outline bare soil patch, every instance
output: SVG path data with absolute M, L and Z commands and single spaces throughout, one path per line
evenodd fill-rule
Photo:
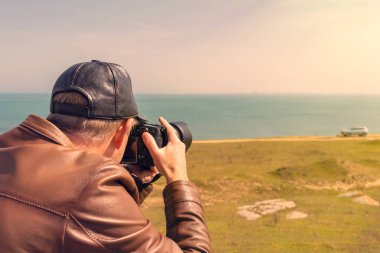
M 282 199 L 273 199 L 271 200 L 267 200 L 255 202 L 253 205 L 247 205 L 239 207 L 237 213 L 248 220 L 255 220 L 269 214 L 272 214 L 285 209 L 291 208 L 295 208 L 296 206 L 295 202 L 293 201 L 289 201 Z
M 375 206 L 379 206 L 380 205 L 379 202 L 370 197 L 366 195 L 362 195 L 364 196 L 359 196 L 354 198 L 353 201 L 360 204 Z
M 376 206 L 380 206 L 380 203 L 376 200 L 364 194 L 360 191 L 349 191 L 351 192 L 346 192 L 338 195 L 338 197 L 341 197 L 352 198 L 352 201 L 356 203 L 367 205 Z
M 308 215 L 308 214 L 303 212 L 297 211 L 293 211 L 291 212 L 286 214 L 285 218 L 289 220 L 300 219 L 306 218 Z

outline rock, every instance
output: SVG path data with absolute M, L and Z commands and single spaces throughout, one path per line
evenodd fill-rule
M 353 199 L 354 202 L 361 204 L 369 205 L 374 206 L 378 206 L 380 205 L 379 202 L 366 195 L 362 195 L 364 196 L 360 196 Z
M 365 186 L 367 188 L 375 187 L 380 186 L 380 179 L 372 182 L 370 182 L 366 183 Z
M 287 201 L 283 199 L 274 199 L 270 200 L 267 200 L 256 202 L 252 205 L 248 205 L 239 207 L 237 213 L 248 220 L 255 220 L 265 215 L 272 214 L 285 209 L 292 208 L 296 207 L 296 204 L 292 201 Z
M 349 197 L 347 198 L 356 197 L 362 195 L 362 192 L 360 191 L 349 191 L 351 192 L 346 192 L 338 195 L 338 197 Z
M 241 209 L 240 211 L 239 209 L 237 213 L 241 216 L 247 219 L 248 220 L 255 220 L 262 217 L 262 215 L 255 213 L 246 209 Z
M 308 214 L 303 212 L 297 211 L 293 211 L 289 213 L 287 213 L 285 218 L 288 219 L 302 219 L 307 217 L 308 215 Z
M 357 203 L 362 204 L 374 206 L 379 206 L 380 204 L 379 202 L 366 195 L 365 195 L 360 191 L 352 191 L 350 192 L 343 193 L 337 196 L 340 197 L 344 197 L 353 198 L 352 200 Z

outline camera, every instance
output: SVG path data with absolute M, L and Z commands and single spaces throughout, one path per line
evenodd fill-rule
M 151 134 L 156 142 L 158 147 L 161 148 L 167 145 L 168 141 L 167 131 L 165 127 L 161 125 L 154 124 L 150 124 L 146 121 L 141 121 L 140 124 L 135 125 L 132 129 L 130 134 L 125 152 L 122 159 L 121 164 L 134 164 L 138 165 L 143 168 L 148 168 L 155 165 L 149 152 L 142 139 L 142 135 L 145 131 Z M 186 152 L 191 145 L 192 141 L 192 135 L 186 123 L 181 121 L 169 122 L 169 124 L 174 128 L 176 133 L 180 140 L 184 143 L 186 147 Z

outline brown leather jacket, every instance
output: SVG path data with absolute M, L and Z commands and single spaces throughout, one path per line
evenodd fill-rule
M 175 181 L 166 186 L 163 192 L 167 225 L 167 237 L 163 236 L 144 216 L 139 207 L 141 197 L 137 187 L 129 172 L 108 158 L 79 149 L 75 149 L 69 139 L 56 127 L 45 119 L 35 115 L 31 115 L 18 126 L 0 136 L 0 251 L 5 253 L 14 252 L 20 253 L 59 252 L 71 253 L 122 252 L 211 252 L 210 241 L 198 192 L 195 185 L 187 181 Z

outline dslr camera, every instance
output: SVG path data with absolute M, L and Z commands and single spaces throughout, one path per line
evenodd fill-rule
M 148 168 L 155 165 L 149 152 L 142 139 L 142 134 L 146 132 L 150 133 L 156 141 L 158 147 L 161 148 L 167 145 L 168 141 L 168 137 L 166 128 L 164 126 L 156 124 L 150 124 L 146 121 L 142 121 L 133 127 L 130 134 L 125 152 L 122 159 L 121 164 L 134 164 L 138 165 L 143 168 Z M 186 145 L 186 152 L 190 146 L 192 142 L 192 135 L 186 123 L 181 121 L 176 121 L 174 122 L 169 122 L 174 129 L 179 139 Z

